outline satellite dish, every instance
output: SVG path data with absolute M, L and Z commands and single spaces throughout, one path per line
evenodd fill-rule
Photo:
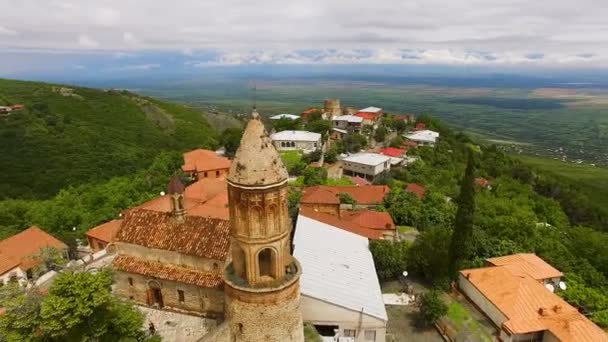
M 558 285 L 561 290 L 566 290 L 567 288 L 566 283 L 562 281 L 560 281 Z
M 549 291 L 553 292 L 555 291 L 555 287 L 551 284 L 546 284 L 545 286 Z
M 402 275 L 405 277 L 407 277 L 409 273 L 407 271 L 403 271 Z
M 160 194 L 160 196 L 165 196 L 165 192 L 163 191 L 161 191 Z

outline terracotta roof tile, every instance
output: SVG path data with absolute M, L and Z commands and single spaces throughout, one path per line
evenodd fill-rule
M 371 183 L 365 179 L 360 177 L 353 176 L 351 177 L 350 177 L 353 182 L 354 183 L 358 186 L 371 185 Z
M 357 112 L 355 115 L 364 119 L 371 120 L 376 120 L 379 115 L 377 114 L 379 113 L 361 112 Z
M 341 218 L 367 228 L 383 230 L 390 229 L 394 229 L 395 225 L 392 218 L 389 213 L 385 212 L 381 212 L 373 210 L 357 210 L 355 211 L 343 211 Z
M 168 280 L 209 288 L 218 288 L 222 286 L 223 280 L 221 274 L 206 272 L 178 266 L 170 264 L 123 255 L 119 255 L 113 260 L 112 265 L 115 268 L 122 271 Z
M 89 230 L 86 234 L 87 236 L 103 241 L 107 243 L 112 242 L 121 225 L 123 220 L 119 219 L 120 220 L 114 220 L 104 223 L 93 228 Z
M 347 193 L 360 204 L 365 205 L 374 205 L 382 203 L 387 193 L 390 192 L 390 187 L 383 185 L 370 185 L 366 186 L 316 186 L 305 188 L 304 193 L 300 202 L 307 204 L 339 204 L 339 193 Z
M 404 149 L 395 148 L 391 147 L 385 147 L 387 148 L 383 148 L 378 152 L 381 154 L 392 157 L 396 157 L 398 158 L 403 156 L 406 152 L 406 150 Z
M 332 226 L 363 236 L 370 239 L 380 239 L 384 237 L 384 230 L 367 227 L 340 217 L 330 214 L 316 211 L 312 208 L 302 207 L 300 211 L 301 215 Z
M 505 256 L 487 259 L 490 264 L 497 266 L 505 266 L 513 273 L 519 275 L 525 274 L 536 280 L 543 280 L 545 279 L 562 277 L 563 273 L 556 269 L 533 253 L 519 253 Z
M 178 221 L 169 213 L 140 209 L 128 211 L 125 217 L 122 226 L 116 236 L 115 241 L 129 243 L 157 249 L 167 250 L 189 255 L 193 255 L 216 260 L 226 260 L 229 251 L 230 241 L 230 226 L 229 221 L 223 219 L 186 215 L 183 222 Z
M 426 188 L 423 186 L 419 184 L 413 183 L 411 183 L 406 186 L 405 191 L 414 193 L 417 197 L 421 199 L 424 198 L 424 197 L 426 193 Z
M 51 235 L 45 232 L 36 226 L 33 226 L 25 230 L 4 240 L 0 241 L 0 275 L 20 265 L 24 270 L 41 262 L 32 258 L 40 252 L 44 247 L 53 247 L 59 249 L 68 249 L 65 244 Z
M 213 151 L 202 149 L 196 149 L 192 151 L 184 153 L 183 157 L 184 159 L 184 164 L 181 169 L 185 172 L 200 172 L 218 170 L 225 169 L 229 169 L 231 165 L 231 160 L 219 155 Z

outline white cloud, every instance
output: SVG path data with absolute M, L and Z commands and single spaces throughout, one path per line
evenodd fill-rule
M 136 65 L 128 65 L 110 68 L 106 69 L 109 71 L 142 71 L 161 68 L 160 67 L 162 66 L 159 64 L 140 64 Z
M 95 48 L 99 47 L 100 44 L 87 35 L 85 34 L 80 34 L 78 37 L 78 45 L 79 45 L 84 48 Z
M 137 50 L 175 50 L 187 55 L 199 49 L 214 49 L 224 52 L 224 57 L 216 63 L 300 63 L 311 61 L 292 52 L 302 49 L 334 50 L 338 52 L 316 57 L 322 62 L 368 61 L 426 63 L 433 61 L 440 63 L 530 63 L 529 59 L 517 57 L 532 53 L 545 55 L 533 63 L 597 63 L 608 58 L 608 7 L 603 5 L 604 0 L 552 0 L 549 6 L 546 1 L 512 0 L 310 0 L 303 2 L 288 0 L 226 0 L 220 1 L 181 0 L 170 6 L 162 0 L 115 0 L 93 1 L 63 0 L 20 0 L 11 2 L 11 10 L 0 13 L 0 48 L 78 49 Z M 404 59 L 399 49 L 407 49 L 426 52 Z M 353 54 L 357 49 L 373 51 L 373 57 Z M 593 54 L 595 58 L 570 58 L 584 53 Z M 95 37 L 83 34 L 74 42 L 74 32 L 85 32 Z M 482 55 L 470 51 L 486 51 Z

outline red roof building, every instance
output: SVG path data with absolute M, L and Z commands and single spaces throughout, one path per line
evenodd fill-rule
M 108 244 L 112 242 L 122 223 L 122 219 L 110 221 L 97 226 L 89 230 L 86 234 L 89 245 L 94 252 L 97 252 L 105 248 Z
M 213 178 L 224 178 L 227 174 L 231 165 L 231 161 L 213 151 L 202 149 L 197 149 L 183 154 L 184 164 L 182 167 L 182 171 L 190 174 L 194 179 Z
M 360 177 L 352 176 L 350 178 L 355 185 L 360 186 L 364 186 L 371 185 L 371 183 L 369 181 L 365 179 Z
M 388 213 L 364 209 L 365 210 L 345 211 L 339 216 L 317 210 L 307 207 L 302 207 L 299 214 L 315 220 L 365 237 L 369 239 L 393 239 L 396 235 L 396 227 L 392 219 Z
M 419 123 L 417 123 L 416 126 L 416 130 L 425 130 L 426 128 L 426 124 L 421 122 Z
M 416 195 L 419 199 L 423 199 L 425 197 L 426 191 L 427 191 L 425 187 L 419 184 L 415 183 L 411 183 L 406 186 L 405 191 L 410 192 Z
M 355 116 L 363 118 L 365 120 L 372 121 L 376 121 L 379 117 L 380 116 L 378 113 L 362 112 L 357 112 L 355 115 Z
M 390 147 L 385 147 L 380 150 L 379 153 L 388 156 L 397 158 L 401 158 L 406 154 L 407 150 L 403 149 L 396 148 Z

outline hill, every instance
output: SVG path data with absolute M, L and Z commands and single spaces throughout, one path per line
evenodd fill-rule
M 202 112 L 187 107 L 133 94 L 125 91 L 95 89 L 0 79 L 0 105 L 24 104 L 25 108 L 0 117 L 0 198 L 49 198 L 65 187 L 110 179 L 111 177 L 130 174 L 148 167 L 156 155 L 163 151 L 182 151 L 198 147 L 217 148 L 218 133 L 209 125 Z

